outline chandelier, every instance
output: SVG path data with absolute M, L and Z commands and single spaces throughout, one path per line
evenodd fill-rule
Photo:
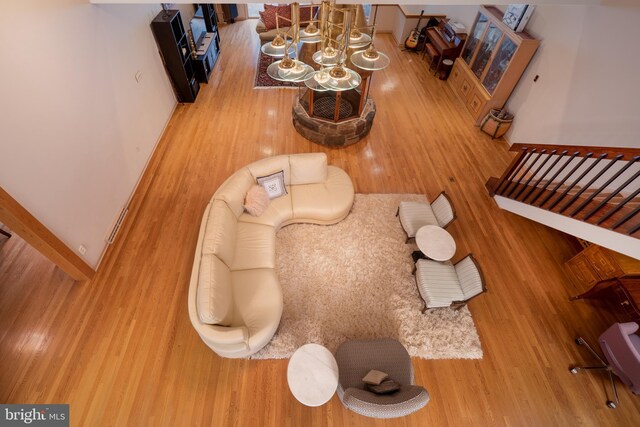
M 325 0 L 320 5 L 314 4 L 301 6 L 297 3 L 291 3 L 291 18 L 276 14 L 276 37 L 262 46 L 261 50 L 264 54 L 281 59 L 268 66 L 267 72 L 270 77 L 276 80 L 292 82 L 303 82 L 308 88 L 317 92 L 328 91 L 340 92 L 357 88 L 362 82 L 362 74 L 386 68 L 390 61 L 388 56 L 376 49 L 373 40 L 375 29 L 375 18 L 374 25 L 358 26 L 358 6 L 336 7 L 335 0 L 330 2 Z M 312 55 L 313 66 L 302 61 L 299 56 L 301 45 L 311 43 L 320 44 L 320 49 Z M 309 21 L 300 21 L 300 9 L 309 8 Z M 352 53 L 347 61 L 349 49 L 361 49 Z M 282 23 L 290 28 L 286 31 L 281 31 Z M 351 69 L 349 65 L 355 67 L 358 71 Z

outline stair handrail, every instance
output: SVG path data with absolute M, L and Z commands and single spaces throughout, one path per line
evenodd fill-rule
M 640 148 L 624 147 L 583 146 L 549 144 L 513 144 L 509 150 L 517 153 L 499 179 L 492 178 L 486 183 L 491 196 L 497 195 L 570 217 L 614 230 L 626 223 L 624 234 L 632 235 L 640 230 L 640 206 L 635 207 L 630 201 L 635 202 L 640 192 L 640 169 L 629 171 L 631 167 L 640 164 Z M 628 170 L 632 177 L 621 176 Z M 594 218 L 596 213 L 605 214 Z M 592 187 L 598 181 L 605 181 Z M 605 213 L 604 207 L 610 208 Z M 617 184 L 624 180 L 621 186 Z

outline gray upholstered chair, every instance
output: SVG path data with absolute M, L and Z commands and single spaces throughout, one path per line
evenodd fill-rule
M 410 357 L 407 351 L 398 341 L 390 339 L 378 339 L 374 340 L 350 340 L 341 344 L 336 353 L 336 360 L 339 370 L 338 395 L 345 407 L 359 414 L 374 418 L 394 418 L 410 414 L 425 406 L 429 400 L 429 394 L 425 388 L 413 384 L 413 369 Z M 389 377 L 401 385 L 400 390 L 388 395 L 379 395 L 367 390 L 362 379 L 372 368 L 387 373 Z
M 447 194 L 443 191 L 439 195 L 432 203 L 413 202 L 405 201 L 400 202 L 396 216 L 399 216 L 400 222 L 407 235 L 407 243 L 414 238 L 418 230 L 425 225 L 434 225 L 446 228 L 456 217 L 455 210 Z
M 458 309 L 465 305 L 470 299 L 486 291 L 484 280 L 482 272 L 473 255 L 471 253 L 455 264 L 438 262 L 426 259 L 421 259 L 417 261 L 415 270 L 417 287 L 421 296 L 425 303 L 424 311 L 433 308 L 450 307 Z

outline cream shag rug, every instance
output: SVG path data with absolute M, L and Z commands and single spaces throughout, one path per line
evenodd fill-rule
M 296 224 L 285 227 L 277 233 L 277 268 L 284 299 L 284 311 L 278 330 L 270 343 L 251 357 L 259 359 L 289 358 L 298 347 L 308 343 L 320 343 L 334 353 L 339 344 L 348 339 L 368 339 L 387 337 L 398 339 L 408 350 L 411 356 L 429 359 L 482 358 L 482 349 L 471 315 L 467 308 L 456 311 L 447 308 L 421 312 L 423 305 L 412 274 L 413 264 L 410 253 L 418 248 L 413 244 L 405 244 L 406 236 L 395 214 L 400 200 L 426 201 L 425 196 L 404 194 L 356 194 L 353 209 L 346 219 L 335 225 L 327 226 Z

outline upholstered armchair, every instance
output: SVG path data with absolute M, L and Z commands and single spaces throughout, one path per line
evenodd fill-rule
M 447 194 L 443 191 L 439 195 L 432 203 L 410 202 L 406 201 L 400 202 L 396 216 L 399 216 L 400 222 L 407 235 L 407 243 L 412 239 L 414 239 L 417 232 L 420 228 L 426 225 L 434 225 L 446 228 L 456 217 L 456 212 Z
M 414 374 L 410 357 L 407 351 L 398 341 L 390 339 L 377 339 L 375 340 L 350 340 L 341 344 L 336 353 L 336 360 L 339 370 L 339 381 L 337 393 L 344 406 L 357 413 L 371 418 L 392 418 L 404 416 L 414 412 L 425 406 L 429 400 L 429 395 L 426 389 L 420 386 L 413 385 Z M 387 373 L 390 378 L 401 385 L 400 390 L 388 395 L 379 395 L 367 390 L 362 380 L 372 368 Z
M 425 307 L 422 311 L 433 308 L 450 307 L 456 309 L 463 307 L 469 300 L 486 291 L 485 284 L 481 269 L 471 253 L 455 264 L 438 262 L 426 259 L 417 260 L 415 271 L 418 290 L 425 303 Z

